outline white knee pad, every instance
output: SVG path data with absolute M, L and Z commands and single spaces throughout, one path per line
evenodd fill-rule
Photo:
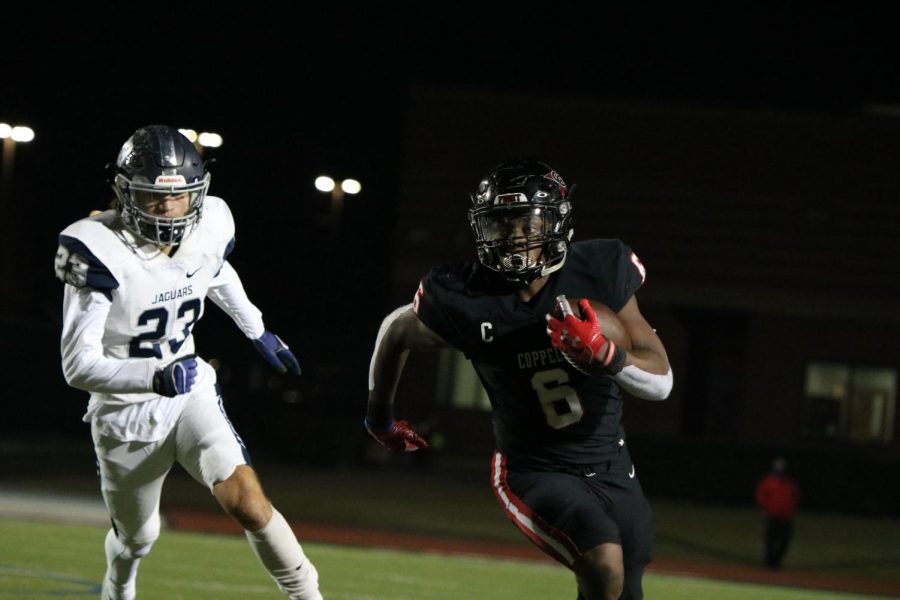
M 121 535 L 117 536 L 112 529 L 110 529 L 105 540 L 105 546 L 106 554 L 108 559 L 130 560 L 140 559 L 148 555 L 157 538 L 142 541 L 123 539 Z
M 130 558 L 141 558 L 145 556 L 149 553 L 152 546 L 159 537 L 161 528 L 161 520 L 159 514 L 155 513 L 134 533 L 121 530 L 118 531 L 118 540 L 122 545 Z
M 132 544 L 126 547 L 127 550 L 131 558 L 139 559 L 144 557 L 149 554 L 151 549 L 154 542 L 148 542 L 150 543 L 138 544 Z
M 115 556 L 124 560 L 134 560 L 142 558 L 150 554 L 150 549 L 159 537 L 161 521 L 158 514 L 154 514 L 134 533 L 119 528 L 114 536 L 112 528 L 106 538 L 107 558 Z

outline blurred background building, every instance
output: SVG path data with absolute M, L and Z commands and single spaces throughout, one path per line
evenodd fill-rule
M 214 159 L 211 193 L 226 198 L 237 220 L 237 244 L 232 260 L 269 325 L 297 350 L 304 373 L 300 379 L 275 377 L 225 317 L 212 308 L 195 329 L 199 352 L 218 361 L 229 413 L 254 452 L 283 460 L 337 467 L 367 462 L 367 439 L 363 427 L 368 361 L 381 317 L 409 300 L 430 265 L 474 257 L 466 220 L 468 193 L 494 164 L 510 156 L 529 155 L 547 161 L 574 185 L 576 238 L 618 237 L 636 250 L 649 272 L 639 297 L 643 311 L 667 345 L 675 372 L 674 395 L 664 403 L 628 402 L 625 424 L 648 494 L 750 504 L 752 484 L 775 452 L 785 455 L 804 486 L 806 506 L 860 513 L 900 515 L 897 391 L 900 362 L 900 235 L 900 170 L 900 43 L 878 7 L 820 4 L 736 5 L 710 10 L 516 11 L 430 7 L 426 12 L 303 8 L 281 13 L 217 10 L 195 15 L 176 10 L 163 20 L 128 7 L 109 10 L 90 24 L 74 29 L 64 9 L 33 22 L 12 14 L 0 43 L 3 77 L 0 122 L 31 127 L 36 134 L 29 144 L 4 143 L 3 182 L 2 378 L 4 385 L 2 435 L 7 440 L 69 439 L 89 445 L 88 426 L 79 420 L 88 398 L 64 384 L 57 354 L 62 289 L 51 268 L 59 230 L 112 200 L 102 170 L 137 126 L 157 123 L 220 133 L 225 143 L 203 153 Z M 473 464 L 485 470 L 492 443 L 486 401 L 465 362 L 452 351 L 411 358 L 397 408 L 431 432 L 434 468 Z M 313 186 L 318 175 L 361 181 L 361 193 L 336 196 Z

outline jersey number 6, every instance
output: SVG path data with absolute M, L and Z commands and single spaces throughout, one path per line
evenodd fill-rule
M 555 429 L 561 429 L 578 422 L 583 416 L 583 407 L 577 393 L 571 386 L 565 385 L 569 380 L 569 375 L 561 368 L 536 372 L 531 379 L 531 384 L 537 395 L 548 424 Z

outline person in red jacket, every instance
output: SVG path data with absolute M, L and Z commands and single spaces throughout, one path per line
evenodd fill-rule
M 764 564 L 770 568 L 779 568 L 785 555 L 793 534 L 793 521 L 799 502 L 799 486 L 787 473 L 787 461 L 782 457 L 777 457 L 773 462 L 772 470 L 757 485 L 755 493 L 756 503 L 762 510 L 765 516 L 765 528 L 764 533 L 765 549 Z

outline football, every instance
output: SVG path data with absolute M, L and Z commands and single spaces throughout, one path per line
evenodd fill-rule
M 589 299 L 590 304 L 597 316 L 603 335 L 614 342 L 625 350 L 631 350 L 632 348 L 630 337 L 624 328 L 616 313 L 611 309 L 602 303 Z M 579 298 L 567 298 L 575 316 L 583 319 L 579 305 Z M 562 314 L 559 303 L 556 303 L 552 315 L 557 318 L 562 318 Z

